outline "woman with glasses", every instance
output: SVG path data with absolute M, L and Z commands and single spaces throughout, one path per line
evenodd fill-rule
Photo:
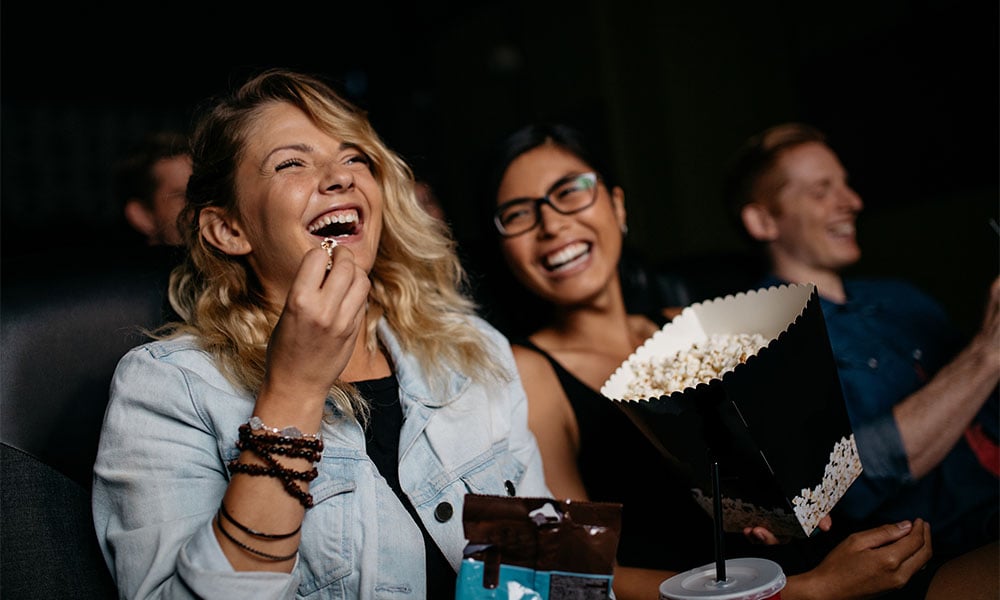
M 557 497 L 623 503 L 623 527 L 615 576 L 615 593 L 620 600 L 655 597 L 660 583 L 675 572 L 712 561 L 712 521 L 670 474 L 665 460 L 628 418 L 598 391 L 605 380 L 633 351 L 664 324 L 664 313 L 628 314 L 618 270 L 626 227 L 625 193 L 579 132 L 562 125 L 529 125 L 503 140 L 489 178 L 489 200 L 501 253 L 513 277 L 542 303 L 544 320 L 525 337 L 513 339 L 514 356 L 529 398 L 529 423 L 541 448 L 547 484 Z M 930 557 L 929 529 L 920 519 L 856 533 L 826 553 L 832 541 L 808 565 L 800 566 L 774 556 L 791 576 L 782 598 L 861 598 L 903 585 Z M 751 550 L 739 536 L 727 542 L 734 555 Z M 756 554 L 778 553 L 777 547 L 756 546 Z

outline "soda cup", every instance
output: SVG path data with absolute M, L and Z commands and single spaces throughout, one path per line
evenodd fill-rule
M 680 573 L 662 582 L 659 588 L 659 600 L 779 600 L 781 590 L 785 587 L 786 578 L 780 565 L 770 560 L 758 558 L 735 558 L 725 560 L 726 578 L 722 581 L 717 580 L 716 563 L 712 563 Z

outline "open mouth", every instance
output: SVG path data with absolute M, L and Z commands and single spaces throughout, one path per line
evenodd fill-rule
M 590 244 L 582 242 L 576 242 L 560 249 L 557 251 L 545 256 L 541 261 L 544 268 L 551 272 L 567 268 L 583 260 L 589 255 L 591 248 Z
M 335 211 L 324 214 L 309 224 L 307 228 L 310 234 L 320 237 L 329 238 L 347 237 L 355 234 L 359 231 L 360 219 L 357 209 L 347 209 L 345 210 Z
M 829 227 L 828 228 L 829 233 L 836 237 L 854 237 L 856 229 L 853 222 L 845 222 L 843 223 L 835 224 Z

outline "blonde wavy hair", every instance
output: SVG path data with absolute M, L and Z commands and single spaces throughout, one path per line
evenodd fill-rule
M 216 360 L 229 381 L 253 394 L 259 390 L 265 371 L 267 343 L 283 307 L 269 304 L 259 281 L 244 258 L 227 255 L 204 240 L 199 229 L 199 213 L 207 206 L 217 206 L 234 214 L 239 210 L 234 174 L 244 154 L 248 135 L 262 108 L 277 102 L 290 103 L 305 112 L 321 130 L 344 142 L 354 144 L 370 158 L 370 168 L 384 195 L 383 229 L 370 280 L 365 337 L 369 350 L 377 348 L 377 322 L 384 317 L 404 349 L 416 356 L 429 378 L 432 390 L 444 390 L 444 367 L 449 366 L 483 383 L 510 378 L 491 358 L 494 351 L 487 337 L 470 323 L 477 307 L 463 292 L 466 277 L 455 251 L 455 242 L 447 227 L 424 211 L 415 195 L 412 170 L 380 140 L 363 111 L 342 97 L 318 77 L 274 68 L 252 78 L 231 95 L 214 101 L 199 121 L 192 138 L 193 171 L 187 188 L 188 204 L 181 218 L 182 232 L 188 252 L 185 260 L 170 275 L 169 301 L 183 321 L 169 324 L 156 333 L 161 339 L 192 333 Z M 361 417 L 367 414 L 367 405 L 352 385 L 340 381 L 330 390 L 335 406 L 344 413 Z

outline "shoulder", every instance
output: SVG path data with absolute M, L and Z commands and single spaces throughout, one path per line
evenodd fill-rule
M 511 345 L 514 359 L 522 378 L 553 375 L 554 371 L 546 356 L 538 350 L 515 341 Z
M 469 326 L 483 334 L 491 343 L 500 343 L 505 347 L 509 346 L 509 342 L 507 337 L 493 325 L 485 319 L 474 314 L 464 316 Z
M 117 387 L 128 387 L 137 386 L 152 389 L 157 386 L 161 389 L 180 385 L 189 388 L 205 386 L 224 390 L 228 393 L 236 393 L 232 385 L 226 378 L 211 355 L 200 346 L 196 338 L 190 335 L 184 335 L 173 338 L 149 342 L 133 348 L 122 357 L 117 366 L 114 381 Z
M 909 281 L 897 278 L 862 278 L 845 281 L 845 286 L 851 298 L 866 302 L 877 301 L 891 304 L 899 308 L 908 306 L 935 312 L 943 313 L 943 309 L 937 301 L 923 289 Z
M 183 335 L 178 337 L 148 342 L 134 348 L 124 355 L 122 359 L 123 363 L 153 364 L 172 365 L 197 369 L 209 367 L 217 371 L 211 358 L 198 344 L 196 339 L 189 335 Z

